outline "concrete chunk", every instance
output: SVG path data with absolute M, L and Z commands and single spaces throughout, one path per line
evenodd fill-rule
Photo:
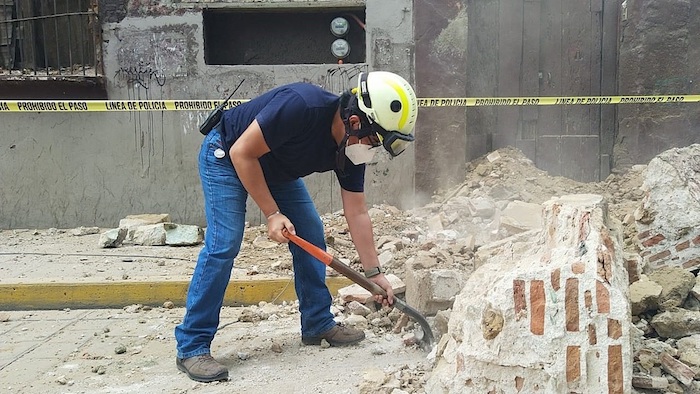
M 201 227 L 194 225 L 187 225 L 177 224 L 172 227 L 166 228 L 166 244 L 172 246 L 189 246 L 201 244 L 204 238 L 204 232 Z
M 531 230 L 541 229 L 542 225 L 542 209 L 541 205 L 537 204 L 528 203 L 520 201 L 511 201 L 501 213 L 500 221 L 501 227 L 505 229 L 509 234 L 513 234 Z
M 464 275 L 460 271 L 445 269 L 424 269 L 417 263 L 407 264 L 406 271 L 406 299 L 409 304 L 424 314 L 431 316 L 442 310 L 450 309 L 454 303 L 455 297 L 461 291 L 465 281 Z
M 650 389 L 663 389 L 667 388 L 669 384 L 667 379 L 664 377 L 660 377 L 645 375 L 634 375 L 632 379 L 632 383 L 633 387 L 637 388 Z
M 111 248 L 120 246 L 126 237 L 127 235 L 127 228 L 117 228 L 108 230 L 101 234 L 98 242 L 98 246 L 102 248 Z
M 666 353 L 662 353 L 660 357 L 662 367 L 669 373 L 685 386 L 689 386 L 692 384 L 695 374 L 693 370 L 682 362 L 674 358 Z
M 161 246 L 166 244 L 166 235 L 167 237 L 165 223 L 158 223 L 160 224 L 145 225 L 136 227 L 133 231 L 133 234 L 130 240 L 133 243 L 137 245 L 152 246 Z
M 124 218 L 119 221 L 119 227 L 124 227 L 128 228 L 137 226 L 153 224 L 171 222 L 169 214 L 135 214 L 133 215 L 128 215 Z

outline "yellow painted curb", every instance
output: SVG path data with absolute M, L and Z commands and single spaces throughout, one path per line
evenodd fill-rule
M 171 301 L 177 306 L 184 306 L 189 282 L 185 281 L 145 281 L 138 282 L 77 283 L 0 284 L 0 310 L 15 310 L 105 308 L 120 308 L 127 305 L 138 304 L 154 306 L 162 306 L 164 302 Z M 293 279 L 268 279 L 266 280 L 233 280 L 229 283 L 224 299 L 224 305 L 232 306 L 257 304 L 262 301 L 279 303 L 296 300 Z M 353 284 L 349 279 L 341 277 L 329 277 L 326 282 L 332 295 L 337 294 L 338 289 Z

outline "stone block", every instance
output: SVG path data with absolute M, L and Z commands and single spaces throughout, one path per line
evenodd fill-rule
M 446 310 L 451 308 L 454 302 L 455 296 L 461 291 L 465 281 L 464 275 L 460 271 L 445 269 L 432 270 L 419 268 L 421 265 L 415 264 L 407 264 L 406 271 L 406 297 L 407 303 L 421 312 L 426 315 L 431 316 L 442 310 Z
M 531 230 L 536 230 L 542 228 L 542 205 L 529 203 L 515 200 L 509 203 L 505 209 L 501 212 L 500 223 L 501 227 L 506 230 L 508 234 L 513 234 Z
M 129 240 L 134 244 L 148 246 L 161 246 L 166 244 L 166 223 L 160 223 L 158 224 L 144 225 L 136 227 L 133 231 L 133 234 Z
M 172 227 L 166 228 L 166 237 L 165 244 L 172 246 L 189 246 L 198 245 L 202 243 L 204 239 L 204 231 L 201 227 L 194 225 L 185 225 L 177 224 Z

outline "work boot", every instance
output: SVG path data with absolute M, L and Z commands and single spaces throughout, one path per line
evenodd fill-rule
M 365 334 L 364 331 L 337 324 L 337 325 L 319 336 L 314 337 L 302 336 L 302 342 L 306 345 L 321 345 L 323 338 L 332 346 L 345 346 L 354 344 L 359 342 L 365 338 Z
M 202 382 L 210 382 L 224 380 L 228 380 L 228 370 L 225 366 L 218 362 L 209 354 L 205 354 L 183 359 L 177 357 L 176 362 L 177 368 L 181 371 L 186 373 L 191 380 Z

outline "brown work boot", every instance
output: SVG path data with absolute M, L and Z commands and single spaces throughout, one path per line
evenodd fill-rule
M 365 338 L 365 334 L 364 331 L 337 324 L 337 325 L 319 336 L 313 337 L 306 337 L 302 336 L 302 342 L 307 345 L 321 345 L 323 338 L 332 346 L 345 346 L 354 344 L 359 342 Z
M 205 354 L 184 359 L 177 358 L 176 361 L 177 368 L 181 371 L 186 373 L 190 379 L 201 382 L 208 382 L 219 381 L 228 379 L 228 369 L 223 365 L 218 362 L 209 354 Z

